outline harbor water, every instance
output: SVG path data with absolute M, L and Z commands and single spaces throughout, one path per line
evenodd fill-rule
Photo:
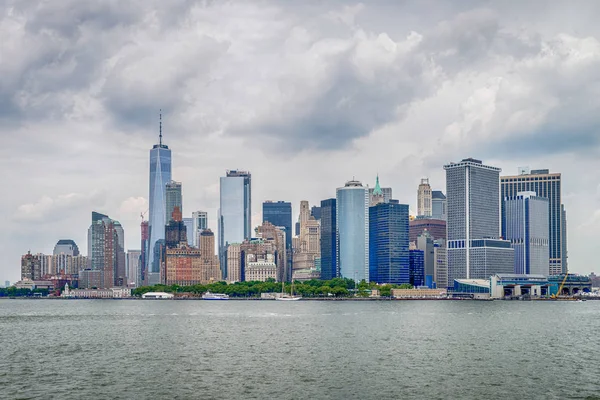
M 383 301 L 362 302 L 342 301 L 304 301 L 292 302 L 258 301 L 90 300 L 7 300 L 0 300 L 0 397 L 8 399 L 150 399 L 422 399 L 507 399 L 530 398 L 561 399 L 600 399 L 598 356 L 600 352 L 600 301 L 574 302 Z

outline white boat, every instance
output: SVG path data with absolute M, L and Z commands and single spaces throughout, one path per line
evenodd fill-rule
M 229 300 L 229 296 L 226 294 L 224 294 L 207 292 L 202 295 L 202 299 L 205 300 Z
M 292 282 L 291 295 L 286 294 L 284 291 L 285 284 L 286 283 L 282 282 L 282 291 L 281 296 L 276 298 L 275 300 L 282 301 L 296 301 L 301 299 L 303 297 L 299 296 L 295 296 L 293 295 L 294 291 L 294 283 L 292 279 Z

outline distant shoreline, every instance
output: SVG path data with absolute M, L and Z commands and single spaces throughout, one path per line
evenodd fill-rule
M 381 301 L 385 302 L 394 301 L 576 301 L 580 298 L 568 298 L 556 299 L 544 298 L 525 300 L 498 299 L 486 298 L 481 299 L 473 298 L 303 298 L 299 301 L 336 301 L 334 302 L 345 301 L 361 302 L 370 301 Z M 52 297 L 0 297 L 0 300 L 61 300 L 65 301 L 76 300 L 99 300 L 112 301 L 116 300 L 133 301 L 141 300 L 146 301 L 214 301 L 220 302 L 227 301 L 275 301 L 275 299 L 251 298 L 230 298 L 226 300 L 207 300 L 200 297 L 188 297 L 165 299 L 144 299 L 136 297 L 122 298 L 74 298 Z M 584 300 L 600 300 L 600 297 L 589 297 Z

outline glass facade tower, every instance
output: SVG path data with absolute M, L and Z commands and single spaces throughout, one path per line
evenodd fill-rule
M 548 217 L 549 221 L 549 266 L 550 275 L 558 275 L 567 271 L 566 225 L 566 214 L 561 196 L 561 173 L 549 173 L 549 169 L 540 169 L 542 170 L 521 171 L 520 175 L 501 177 L 501 192 L 502 198 L 517 196 L 519 192 L 523 192 L 528 191 L 535 192 L 537 196 L 549 199 Z M 503 207 L 502 213 L 504 218 L 505 211 Z
M 500 182 L 499 178 L 500 168 L 485 165 L 479 160 L 469 158 L 457 163 L 451 163 L 443 167 L 446 171 L 448 263 L 448 272 L 449 286 L 453 286 L 455 279 L 488 279 L 491 275 L 499 273 L 512 273 L 514 261 L 514 252 L 509 242 L 500 239 Z
M 150 170 L 149 193 L 149 240 L 147 257 L 148 263 L 146 270 L 147 272 L 147 284 L 154 284 L 159 283 L 160 279 L 160 271 L 159 248 L 165 237 L 165 227 L 167 222 L 166 209 L 166 184 L 172 180 L 171 167 L 171 151 L 166 145 L 162 144 L 162 128 L 159 138 L 159 144 L 154 145 L 150 152 Z
M 165 192 L 166 198 L 165 202 L 166 206 L 166 221 L 168 222 L 173 219 L 173 212 L 176 206 L 178 207 L 180 212 L 183 213 L 182 202 L 182 183 L 174 181 L 171 181 L 166 184 L 166 190 Z
M 507 197 L 504 201 L 503 207 L 504 211 L 502 229 L 503 237 L 511 242 L 511 246 L 515 249 L 515 256 L 514 273 L 519 274 L 539 274 L 549 276 L 549 260 L 548 199 L 536 196 L 535 192 L 520 192 L 514 197 Z
M 337 222 L 336 199 L 333 198 L 321 201 L 321 208 L 320 206 L 321 218 L 320 220 L 321 224 L 321 279 L 326 280 L 330 280 L 338 276 L 337 259 Z
M 230 170 L 226 172 L 226 176 L 220 178 L 220 205 L 218 219 L 219 249 L 219 256 L 222 273 L 223 278 L 227 278 L 227 245 L 234 243 L 241 243 L 246 239 L 251 239 L 251 174 L 245 171 Z
M 360 182 L 352 180 L 346 183 L 344 187 L 338 188 L 336 192 L 336 206 L 337 236 L 338 246 L 337 250 L 338 276 L 353 279 L 359 282 L 363 280 L 369 283 L 369 207 L 370 201 L 368 188 L 363 186 Z
M 262 209 L 263 222 L 269 222 L 277 227 L 285 227 L 286 243 L 286 249 L 290 250 L 292 247 L 292 207 L 291 202 L 279 201 L 275 202 L 271 201 L 263 202 Z
M 409 246 L 409 206 L 401 204 L 392 199 L 389 203 L 380 203 L 369 208 L 369 262 L 370 268 L 369 275 L 370 281 L 378 283 L 388 283 L 397 284 L 410 283 Z

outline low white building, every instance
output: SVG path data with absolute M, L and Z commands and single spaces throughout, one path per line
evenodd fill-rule
M 131 288 L 123 288 L 121 287 L 105 289 L 70 289 L 67 283 L 64 290 L 61 295 L 61 297 L 70 298 L 114 298 L 127 298 L 131 297 Z
M 174 295 L 170 293 L 162 292 L 147 292 L 142 295 L 142 299 L 173 299 Z

